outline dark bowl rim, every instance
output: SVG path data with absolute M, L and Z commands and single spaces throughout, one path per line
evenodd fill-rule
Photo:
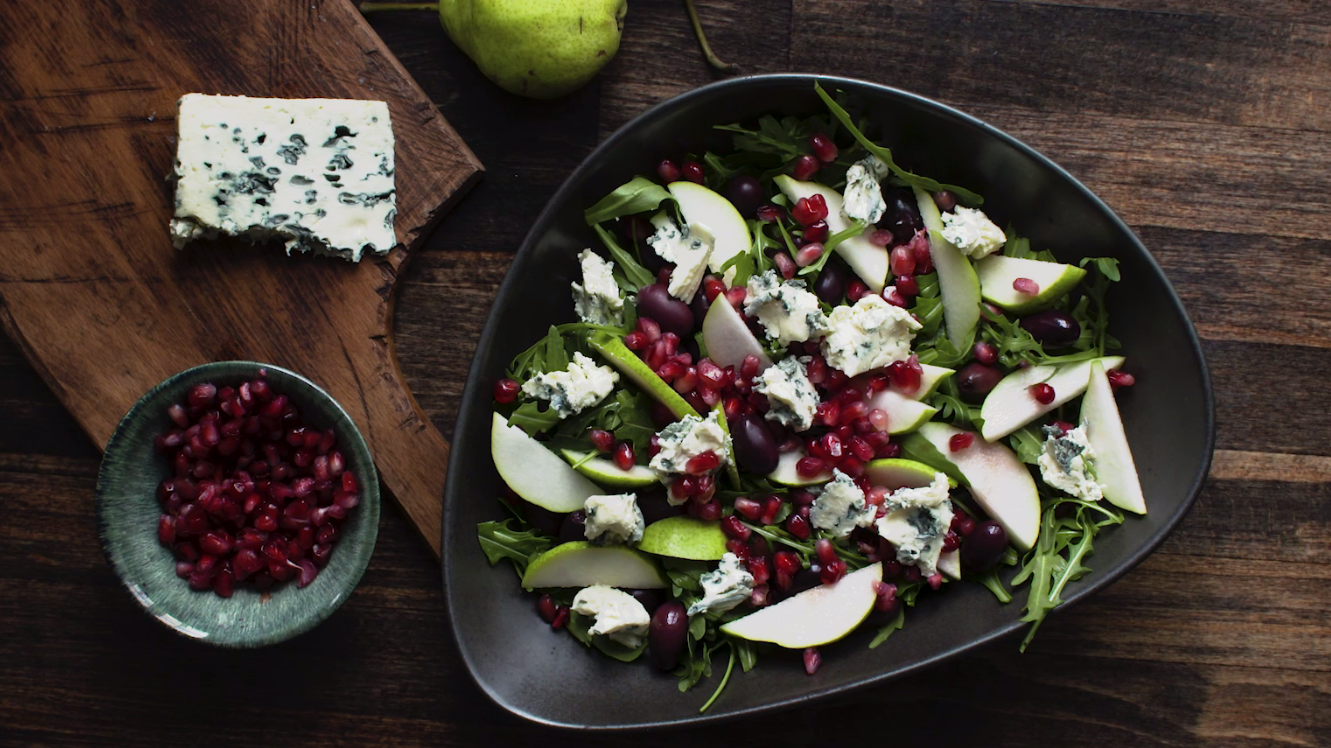
M 685 108 L 719 90 L 738 89 L 760 83 L 821 83 L 826 88 L 849 86 L 870 90 L 874 95 L 908 101 L 929 108 L 997 138 L 1058 175 L 1072 188 L 1080 192 L 1130 241 L 1165 282 L 1168 301 L 1186 324 L 1189 346 L 1204 384 L 1203 395 L 1206 440 L 1204 458 L 1179 508 L 1142 546 L 1115 569 L 1093 575 L 1054 612 L 1060 612 L 1112 584 L 1154 552 L 1194 505 L 1210 469 L 1215 445 L 1215 410 L 1212 382 L 1196 330 L 1176 291 L 1151 253 L 1123 220 L 1098 196 L 1050 158 L 1011 135 L 971 115 L 930 98 L 879 83 L 849 77 L 808 73 L 775 73 L 736 77 L 703 85 L 657 103 L 617 129 L 579 164 L 548 200 L 519 247 L 500 286 L 475 349 L 479 351 L 490 348 L 496 335 L 495 313 L 516 291 L 514 268 L 524 263 L 545 231 L 556 209 L 569 189 L 643 123 L 659 116 L 664 111 Z M 445 598 L 451 632 L 472 680 L 495 703 L 514 715 L 546 726 L 572 730 L 614 732 L 720 723 L 826 698 L 883 683 L 933 667 L 943 661 L 1012 634 L 1026 626 L 1018 620 L 960 646 L 944 650 L 916 664 L 852 682 L 727 713 L 618 725 L 586 725 L 547 719 L 503 699 L 479 678 L 469 650 L 463 645 L 450 588 L 451 575 L 446 552 L 441 558 Z M 470 367 L 453 433 L 465 433 L 480 406 L 467 404 L 481 402 L 481 359 L 475 356 Z M 447 549 L 447 536 L 452 523 L 452 504 L 463 469 L 454 450 L 450 457 L 441 521 L 441 547 Z
M 381 500 L 378 482 L 378 472 L 368 445 L 352 418 L 332 395 L 305 376 L 281 366 L 252 360 L 237 359 L 205 362 L 176 373 L 150 388 L 134 403 L 117 424 L 106 444 L 99 466 L 94 491 L 94 512 L 99 545 L 107 563 L 142 613 L 183 638 L 221 649 L 255 649 L 288 641 L 310 631 L 328 618 L 349 599 L 367 569 L 377 542 Z M 125 572 L 110 546 L 105 529 L 108 523 L 103 513 L 103 504 L 110 468 L 105 456 L 131 423 L 142 416 L 141 411 L 150 400 L 182 380 L 186 380 L 218 367 L 248 367 L 278 372 L 305 387 L 329 409 L 342 415 L 352 427 L 351 437 L 368 458 L 368 476 L 361 481 L 362 511 L 373 511 L 373 518 L 367 518 L 367 529 L 361 542 L 366 546 L 352 563 L 358 568 L 353 576 L 348 578 L 346 590 L 324 605 L 318 606 L 314 614 L 293 628 L 282 631 L 279 636 L 257 640 L 222 641 L 206 637 L 190 636 L 178 625 L 154 613 L 130 587 L 125 578 Z

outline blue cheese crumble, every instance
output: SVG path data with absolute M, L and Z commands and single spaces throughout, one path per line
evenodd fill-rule
M 675 265 L 670 277 L 667 289 L 672 296 L 687 302 L 692 300 L 700 285 L 708 264 L 714 241 L 711 235 L 701 227 L 685 225 L 681 227 L 663 211 L 654 216 L 651 220 L 657 231 L 646 240 L 659 257 Z
M 765 418 L 776 421 L 798 432 L 805 431 L 813 425 L 819 398 L 807 375 L 805 365 L 794 357 L 788 357 L 764 370 L 753 383 L 754 389 L 767 397 L 770 406 Z
M 657 473 L 663 483 L 668 483 L 674 474 L 684 473 L 689 460 L 705 452 L 713 452 L 719 460 L 718 468 L 727 465 L 731 458 L 731 440 L 719 422 L 720 409 L 710 412 L 706 418 L 689 415 L 681 420 L 667 426 L 657 434 L 659 450 L 649 463 L 649 467 Z M 667 497 L 673 504 L 677 501 L 667 492 Z
M 765 330 L 767 338 L 778 341 L 782 345 L 788 345 L 793 342 L 803 342 L 824 334 L 828 328 L 828 318 L 822 311 L 817 297 L 806 289 L 805 282 L 797 280 L 782 281 L 776 272 L 770 270 L 764 273 L 750 277 L 747 284 L 747 294 L 744 309 L 746 315 L 756 317 Z
M 958 206 L 951 212 L 940 213 L 944 227 L 941 233 L 944 239 L 955 246 L 964 254 L 974 259 L 980 259 L 1000 249 L 1005 245 L 1006 239 L 1003 230 L 993 223 L 981 210 Z
M 1096 481 L 1093 462 L 1095 456 L 1082 427 L 1077 427 L 1064 432 L 1053 426 L 1045 426 L 1044 430 L 1047 437 L 1038 460 L 1038 465 L 1044 482 L 1075 497 L 1094 502 L 1103 499 L 1103 486 Z
M 724 613 L 734 608 L 749 598 L 754 586 L 755 579 L 742 565 L 739 558 L 735 554 L 727 552 L 722 558 L 717 569 L 702 575 L 699 580 L 703 590 L 702 598 L 691 604 L 687 611 L 688 617 L 709 612 L 715 614 Z
M 566 418 L 598 404 L 612 391 L 619 378 L 618 373 L 608 366 L 597 366 L 595 361 L 580 352 L 575 352 L 573 360 L 565 370 L 541 374 L 527 381 L 522 388 L 522 394 L 532 398 L 547 400 L 561 419 Z
M 586 248 L 578 255 L 583 277 L 582 285 L 576 282 L 571 284 L 575 310 L 579 318 L 586 323 L 599 325 L 622 326 L 624 301 L 619 287 L 612 275 L 613 264 Z
M 846 538 L 857 527 L 868 527 L 874 523 L 876 508 L 867 504 L 864 492 L 850 476 L 838 470 L 833 470 L 833 479 L 818 490 L 814 503 L 810 507 L 810 522 L 816 528 L 838 539 Z
M 900 564 L 917 566 L 923 576 L 929 577 L 938 572 L 938 565 L 946 534 L 950 527 L 954 513 L 949 496 L 948 477 L 941 472 L 936 474 L 931 484 L 925 487 L 900 489 L 887 496 L 884 503 L 886 514 L 877 520 L 876 525 L 879 535 L 889 541 L 896 548 L 896 559 Z
M 285 99 L 187 94 L 178 101 L 178 142 L 174 167 L 175 211 L 169 227 L 174 245 L 180 249 L 193 240 L 235 235 L 255 242 L 276 238 L 284 240 L 286 251 L 310 251 L 358 261 L 365 250 L 384 255 L 397 243 L 395 232 L 394 142 L 387 104 L 381 101 L 325 99 Z
M 627 648 L 636 649 L 642 645 L 650 624 L 650 616 L 643 605 L 629 594 L 605 585 L 595 585 L 579 590 L 574 599 L 570 610 L 583 616 L 594 617 L 595 621 L 589 632 L 594 635 L 603 635 Z
M 823 341 L 821 349 L 828 364 L 851 377 L 908 358 L 915 331 L 921 328 L 921 324 L 906 310 L 888 303 L 876 294 L 867 294 L 852 306 L 837 306 L 830 315 L 830 332 Z
M 628 493 L 616 495 L 596 495 L 588 497 L 584 504 L 585 518 L 584 537 L 594 544 L 599 545 L 636 543 L 642 539 L 645 525 L 643 515 L 637 503 L 635 494 Z
M 846 174 L 846 184 L 842 209 L 847 218 L 872 224 L 877 223 L 885 213 L 886 205 L 881 191 L 880 180 L 885 174 L 887 168 L 875 157 L 871 155 L 849 167 Z

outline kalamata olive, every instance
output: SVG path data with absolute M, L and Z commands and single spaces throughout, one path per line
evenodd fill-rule
M 821 579 L 821 564 L 815 559 L 813 559 L 809 568 L 802 569 L 794 574 L 791 588 L 786 594 L 794 595 L 822 584 Z
M 729 422 L 736 460 L 740 468 L 758 475 L 767 475 L 776 469 L 779 457 L 779 448 L 770 431 L 761 417 L 754 414 L 746 414 Z
M 998 368 L 991 366 L 987 366 L 978 362 L 972 362 L 964 367 L 958 372 L 956 381 L 958 389 L 963 400 L 977 404 L 983 401 L 985 397 L 997 384 L 1004 376 Z
M 983 571 L 992 567 L 1002 558 L 1008 545 L 1007 531 L 997 522 L 991 520 L 979 524 L 965 538 L 960 549 L 962 563 L 968 570 Z
M 923 228 L 923 224 L 914 195 L 909 189 L 897 188 L 885 192 L 884 197 L 887 207 L 880 224 L 892 233 L 896 244 L 908 242 L 914 235 L 916 231 Z
M 668 503 L 664 486 L 655 486 L 638 493 L 638 505 L 643 514 L 645 524 L 649 525 L 662 519 L 678 515 L 683 507 L 673 507 Z
M 660 284 L 652 284 L 642 288 L 638 296 L 638 315 L 650 318 L 658 323 L 663 331 L 675 333 L 682 338 L 692 333 L 694 326 L 694 315 L 689 305 L 670 296 L 665 286 Z
M 694 318 L 695 324 L 700 328 L 710 308 L 711 304 L 708 300 L 705 292 L 700 288 L 689 305 Z
M 687 643 L 688 619 L 683 603 L 671 600 L 657 607 L 651 619 L 648 635 L 648 657 L 653 666 L 661 670 L 670 670 L 676 665 Z
M 585 511 L 577 510 L 565 516 L 559 527 L 558 535 L 560 542 L 585 541 Z
M 524 508 L 527 521 L 543 534 L 554 536 L 559 534 L 565 515 L 552 512 L 535 504 L 527 503 Z
M 664 595 L 662 590 L 650 589 L 635 589 L 629 590 L 629 594 L 637 600 L 645 608 L 649 615 L 653 613 L 664 601 Z
M 1044 348 L 1053 349 L 1062 348 L 1072 344 L 1077 340 L 1081 332 L 1080 324 L 1067 313 L 1056 309 L 1049 309 L 1025 316 L 1019 321 L 1020 326 L 1031 334 Z
M 758 179 L 751 176 L 743 175 L 736 177 L 730 181 L 725 190 L 725 196 L 735 207 L 742 216 L 747 219 L 754 218 L 756 209 L 767 201 L 760 183 Z
M 655 229 L 650 222 L 640 216 L 631 216 L 619 222 L 621 235 L 626 244 L 631 245 L 636 244 L 643 245 L 647 237 L 653 235 Z
M 814 283 L 813 291 L 824 302 L 834 306 L 840 303 L 844 296 L 848 275 L 846 267 L 838 259 L 832 259 L 825 264 Z

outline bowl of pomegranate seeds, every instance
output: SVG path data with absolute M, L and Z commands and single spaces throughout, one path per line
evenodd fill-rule
M 145 394 L 121 421 L 107 446 L 96 486 L 96 510 L 104 553 L 123 582 L 148 613 L 181 634 L 220 646 L 255 647 L 279 642 L 309 630 L 331 614 L 350 595 L 364 571 L 375 546 L 379 514 L 378 478 L 369 450 L 351 418 L 329 394 L 301 375 L 272 365 L 243 361 L 204 364 L 174 375 Z

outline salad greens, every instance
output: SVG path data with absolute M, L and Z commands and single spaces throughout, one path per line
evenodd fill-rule
M 897 163 L 891 150 L 868 137 L 869 121 L 852 115 L 853 103 L 814 86 L 828 113 L 805 117 L 764 115 L 749 126 L 735 122 L 714 128 L 730 135 L 731 152 L 688 154 L 702 165 L 705 186 L 721 193 L 738 179 L 757 180 L 769 213 L 748 211 L 744 224 L 753 240 L 710 274 L 699 292 L 712 304 L 727 303 L 726 296 L 707 291 L 709 282 L 742 289 L 753 278 L 771 272 L 805 281 L 811 288 L 830 271 L 856 277 L 833 256 L 841 243 L 876 229 L 866 221 L 847 217 L 848 228 L 822 238 L 823 253 L 796 270 L 789 270 L 810 229 L 792 215 L 804 206 L 774 187 L 773 178 L 790 172 L 794 161 L 809 158 L 814 138 L 823 137 L 841 146 L 816 172 L 819 183 L 833 189 L 845 188 L 847 171 L 857 163 L 881 162 L 882 188 L 918 188 L 934 195 L 946 213 L 982 206 L 981 194 L 908 171 Z M 1069 584 L 1087 575 L 1096 537 L 1103 528 L 1125 522 L 1124 512 L 1092 497 L 1067 493 L 1046 483 L 1050 444 L 1078 419 L 1076 398 L 993 441 L 1035 479 L 1039 530 L 1029 551 L 1008 545 L 988 566 L 966 568 L 959 579 L 986 587 L 1002 605 L 1012 602 L 1014 588 L 1027 587 L 1022 621 L 1030 624 L 1020 647 L 1024 651 Z M 1059 366 L 1099 359 L 1120 346 L 1110 333 L 1105 296 L 1121 276 L 1115 258 L 1087 257 L 1078 264 L 1087 271 L 1073 291 L 1048 300 L 1041 312 L 1060 314 L 1075 326 L 1075 338 L 1055 347 L 1023 325 L 1024 317 L 987 302 L 981 304 L 979 321 L 956 347 L 945 326 L 942 277 L 924 260 L 912 278 L 919 289 L 906 303 L 916 323 L 907 366 L 959 369 L 980 365 L 1010 374 L 1032 366 Z M 763 564 L 783 554 L 804 573 L 839 564 L 843 574 L 880 563 L 898 576 L 883 577 L 874 634 L 867 647 L 876 649 L 906 625 L 906 610 L 942 586 L 942 573 L 927 578 L 898 551 L 887 556 L 863 535 L 835 537 L 824 527 L 809 528 L 807 505 L 822 494 L 744 469 L 733 482 L 717 480 L 707 495 L 717 508 L 709 521 L 724 513 L 731 550 L 739 536 L 766 549 Z M 614 336 L 661 377 L 666 368 L 642 342 L 657 325 L 632 298 L 658 279 L 656 254 L 623 225 L 664 209 L 684 228 L 689 220 L 669 188 L 646 176 L 635 176 L 585 211 L 585 219 L 609 256 L 614 289 L 626 296 L 622 327 L 585 321 L 550 325 L 545 336 L 514 357 L 504 375 L 515 387 L 561 375 L 580 355 L 599 360 L 592 336 Z M 571 466 L 579 471 L 603 452 L 608 438 L 638 470 L 647 464 L 660 475 L 672 504 L 681 479 L 660 469 L 653 458 L 666 439 L 651 388 L 629 376 L 623 362 L 610 361 L 625 375 L 595 404 L 564 418 L 540 398 L 523 393 L 496 404 L 497 413 L 551 450 L 586 454 Z M 667 598 L 690 612 L 678 657 L 670 669 L 684 692 L 719 671 L 719 683 L 701 710 L 713 705 L 738 665 L 746 674 L 772 646 L 725 633 L 724 627 L 789 589 L 791 581 L 768 568 L 739 607 L 713 607 L 717 563 L 662 556 L 655 559 L 668 583 Z M 953 530 L 986 521 L 985 500 L 951 452 L 960 449 L 916 434 L 896 435 L 875 455 L 898 454 L 948 476 L 959 486 L 949 494 Z M 512 517 L 478 525 L 478 539 L 491 566 L 508 559 L 521 578 L 543 553 L 568 538 L 530 523 L 523 500 L 503 501 Z M 976 437 L 984 425 L 981 403 L 960 375 L 944 376 L 933 391 L 919 399 L 935 421 Z M 565 626 L 575 639 L 619 661 L 634 662 L 650 650 L 646 635 L 636 647 L 591 631 L 598 618 L 572 611 Z M 673 387 L 699 413 L 726 408 L 719 425 L 732 435 L 749 390 L 705 400 L 702 388 L 690 390 L 675 373 Z M 1057 263 L 1052 251 L 1037 249 L 1011 227 L 994 230 L 999 256 L 1018 260 Z M 798 356 L 812 383 L 817 339 L 788 346 L 760 336 L 752 343 L 772 359 Z M 701 375 L 708 352 L 704 329 L 674 344 L 696 346 L 696 353 L 679 367 Z M 829 367 L 816 383 L 826 394 L 817 415 L 853 380 Z M 837 291 L 832 299 L 820 291 L 818 309 L 823 316 L 856 302 Z M 574 607 L 576 588 L 544 590 L 551 605 Z M 912 247 L 921 236 L 937 253 L 940 239 L 921 227 L 910 243 L 895 234 L 892 246 Z M 771 427 L 809 456 L 811 441 L 783 427 Z M 775 511 L 741 510 L 740 503 L 763 507 L 766 500 L 780 502 Z M 754 376 L 731 365 L 725 375 L 735 382 Z M 920 533 L 936 531 L 916 515 L 910 520 Z M 839 423 L 819 424 L 815 432 L 833 434 Z M 1087 452 L 1086 475 L 1095 481 L 1094 465 Z M 979 362 L 981 349 L 991 352 L 992 362 Z M 685 499 L 692 517 L 704 512 Z

